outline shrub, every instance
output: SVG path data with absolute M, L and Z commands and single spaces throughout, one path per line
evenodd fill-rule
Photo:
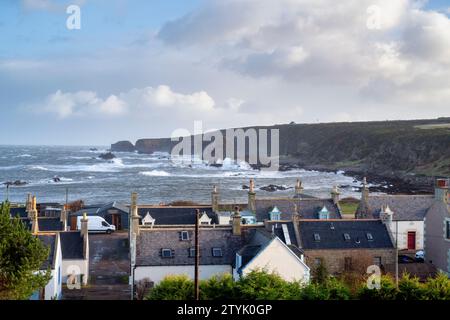
M 219 276 L 215 276 L 207 280 L 201 281 L 200 286 L 200 297 L 202 300 L 206 300 L 231 299 L 235 298 L 236 294 L 236 284 L 233 279 L 231 275 L 226 274 Z
M 149 300 L 194 300 L 194 282 L 185 275 L 172 275 L 164 278 L 158 285 L 151 289 L 149 294 L 146 299 Z
M 419 281 L 418 277 L 412 277 L 408 274 L 404 274 L 399 281 L 399 286 L 397 296 L 397 300 L 419 300 L 423 299 L 424 295 L 424 287 Z
M 439 273 L 436 278 L 429 278 L 424 285 L 424 298 L 428 300 L 450 300 L 450 279 L 443 273 Z
M 395 300 L 397 295 L 397 289 L 394 280 L 389 275 L 385 275 L 381 277 L 380 285 L 380 289 L 369 289 L 364 282 L 358 292 L 357 297 L 362 300 Z

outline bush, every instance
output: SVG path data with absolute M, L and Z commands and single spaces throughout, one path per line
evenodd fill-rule
M 158 285 L 151 289 L 149 294 L 146 299 L 149 300 L 194 300 L 194 282 L 185 275 L 172 275 L 164 278 Z
M 424 298 L 424 287 L 419 281 L 418 277 L 412 277 L 408 274 L 404 274 L 399 281 L 399 286 L 397 296 L 397 300 L 420 300 Z
M 284 300 L 292 298 L 290 295 L 294 288 L 278 275 L 274 273 L 268 273 L 257 270 L 251 272 L 239 280 L 236 284 L 239 298 L 249 300 Z
M 215 276 L 207 280 L 201 281 L 200 286 L 200 299 L 205 300 L 216 300 L 220 299 L 224 300 L 236 298 L 236 285 L 231 275 L 226 274 L 221 276 Z
M 386 275 L 381 277 L 380 285 L 380 289 L 369 289 L 366 283 L 363 283 L 357 295 L 359 299 L 364 300 L 395 300 L 397 296 L 397 289 L 394 280 L 389 276 Z
M 422 299 L 435 300 L 450 300 L 450 281 L 444 273 L 434 279 L 430 278 L 424 285 L 416 278 L 405 274 L 399 281 L 399 288 L 397 289 L 392 276 L 381 276 L 380 289 L 369 289 L 364 280 L 359 282 L 359 286 L 353 294 L 351 287 L 346 283 L 344 278 L 338 278 L 327 276 L 321 283 L 314 281 L 307 285 L 296 282 L 287 282 L 276 274 L 255 270 L 235 282 L 231 275 L 216 276 L 200 282 L 200 299 L 205 300 L 235 299 L 252 300 L 347 300 L 351 299 L 374 300 L 418 300 Z M 194 300 L 194 282 L 185 275 L 177 276 L 168 276 L 149 292 L 146 298 L 152 300 Z
M 444 273 L 440 273 L 436 278 L 431 278 L 425 283 L 424 288 L 424 298 L 428 300 L 450 300 L 450 279 Z

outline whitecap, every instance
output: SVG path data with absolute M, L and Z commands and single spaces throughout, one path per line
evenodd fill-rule
M 171 175 L 168 172 L 160 170 L 151 170 L 153 171 L 148 171 L 140 172 L 139 174 L 146 176 L 155 176 L 166 177 Z

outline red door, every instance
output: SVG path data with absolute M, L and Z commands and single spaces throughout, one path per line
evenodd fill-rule
M 408 250 L 415 250 L 416 248 L 416 232 L 408 232 Z

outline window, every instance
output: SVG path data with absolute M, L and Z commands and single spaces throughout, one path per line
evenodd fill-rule
M 190 248 L 189 251 L 189 257 L 195 257 L 196 252 L 195 248 Z
M 180 239 L 181 241 L 185 241 L 189 240 L 189 232 L 187 231 L 181 231 L 180 234 Z
M 172 258 L 174 256 L 173 253 L 172 249 L 162 249 L 161 254 L 162 258 Z
M 450 240 L 450 220 L 446 220 L 446 239 Z
M 349 234 L 348 233 L 344 233 L 344 237 L 345 241 L 350 241 L 351 239 Z
M 382 260 L 382 258 L 378 256 L 377 256 L 373 258 L 373 263 L 374 265 L 381 266 Z
M 102 226 L 106 227 L 110 226 L 109 225 L 107 222 L 103 221 L 102 222 Z
M 371 233 L 367 233 L 366 236 L 368 241 L 373 241 L 373 237 Z
M 345 257 L 344 260 L 344 270 L 347 271 L 351 271 L 352 269 L 352 258 L 350 257 Z
M 220 248 L 212 248 L 212 253 L 213 257 L 221 257 L 223 256 L 222 249 Z
M 320 240 L 320 235 L 318 233 L 314 233 L 314 240 L 317 242 L 321 241 Z

